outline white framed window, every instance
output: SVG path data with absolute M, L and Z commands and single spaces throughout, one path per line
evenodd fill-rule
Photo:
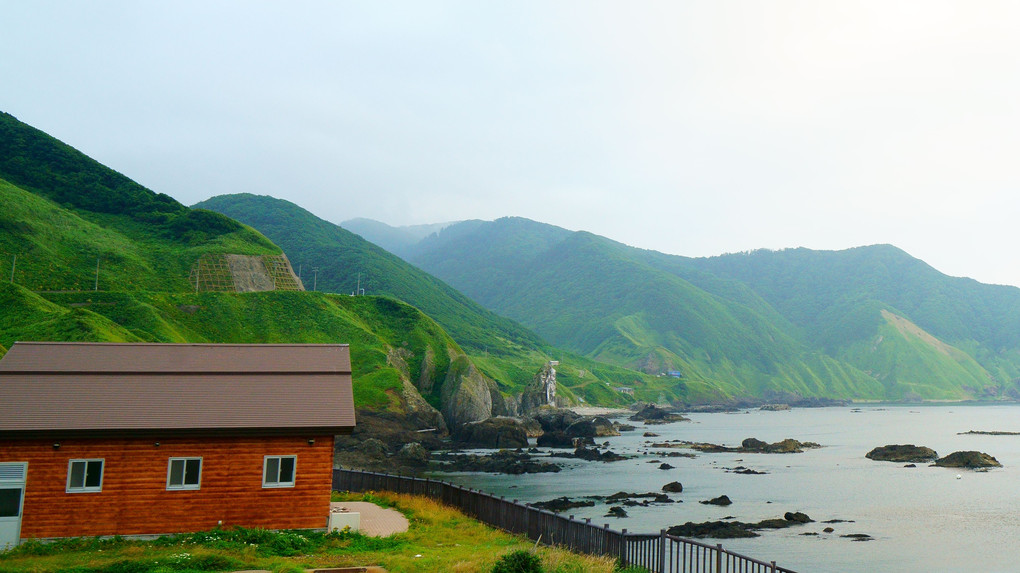
M 198 457 L 182 458 L 169 458 L 168 467 L 167 490 L 195 490 L 200 489 L 202 462 L 202 458 Z
M 69 493 L 98 492 L 102 490 L 104 463 L 104 459 L 73 459 L 69 461 L 66 491 Z
M 288 487 L 293 487 L 295 482 L 296 456 L 265 456 L 264 461 L 263 484 L 263 488 Z

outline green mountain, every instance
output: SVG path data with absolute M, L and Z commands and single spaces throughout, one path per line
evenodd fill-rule
M 931 386 L 934 380 L 955 389 L 954 395 L 982 396 L 1015 391 L 1020 365 L 1020 288 L 983 284 L 971 279 L 949 277 L 891 245 L 878 245 L 835 252 L 800 249 L 756 252 L 684 261 L 685 265 L 747 284 L 791 321 L 808 342 L 876 373 L 885 383 L 893 379 L 909 385 Z M 891 352 L 888 347 L 898 338 L 918 349 L 910 359 L 907 353 Z M 921 361 L 916 354 L 922 350 L 931 357 Z
M 213 211 L 189 208 L 149 190 L 7 114 L 0 114 L 0 262 L 5 280 L 0 288 L 0 352 L 19 340 L 198 342 L 344 342 L 351 343 L 357 407 L 411 414 L 426 426 L 442 425 L 437 410 L 458 423 L 513 409 L 513 397 L 550 357 L 547 345 L 527 330 L 476 305 L 442 283 L 343 230 L 340 249 L 333 239 L 317 236 L 314 247 L 326 250 L 318 278 L 341 292 L 353 287 L 334 282 L 333 264 L 351 251 L 362 254 L 350 263 L 363 272 L 373 296 L 350 296 L 301 291 L 237 292 L 239 276 L 255 277 L 264 261 L 263 283 L 249 290 L 281 289 L 288 278 L 300 289 L 289 268 L 269 265 L 284 251 L 254 229 Z M 569 399 L 609 404 L 627 404 L 635 398 L 612 389 L 609 382 L 636 387 L 638 396 L 676 398 L 679 392 L 636 373 L 578 358 L 561 369 L 561 394 Z M 415 299 L 417 306 L 434 309 L 469 344 L 478 358 L 471 359 L 445 330 L 425 313 L 386 294 Z M 218 287 L 230 292 L 207 292 Z
M 33 340 L 200 343 L 331 343 L 342 342 L 351 344 L 356 407 L 375 410 L 406 411 L 403 381 L 420 378 L 423 361 L 405 361 L 404 373 L 390 362 L 393 349 L 406 349 L 408 355 L 423 356 L 430 353 L 441 360 L 431 365 L 440 381 L 449 369 L 449 356 L 458 354 L 456 344 L 432 321 L 412 307 L 384 297 L 340 297 L 335 295 L 281 291 L 237 294 L 216 292 L 189 293 L 96 291 L 35 293 L 18 285 L 0 284 L 0 300 L 6 309 L 0 325 L 0 344 L 8 346 L 17 340 Z M 425 397 L 438 403 L 438 395 Z
M 106 290 L 188 290 L 190 267 L 205 253 L 229 253 L 249 255 L 279 255 L 282 251 L 255 231 L 215 212 L 187 208 L 165 195 L 156 194 L 46 134 L 16 120 L 13 116 L 0 112 L 0 205 L 0 263 L 6 267 L 5 277 L 33 290 L 79 290 L 100 288 Z
M 437 408 L 445 408 L 443 388 L 489 388 L 460 348 L 439 325 L 415 308 L 385 296 L 351 297 L 294 291 L 250 292 L 200 292 L 189 276 L 202 257 L 279 256 L 282 250 L 256 231 L 216 212 L 188 208 L 136 184 L 49 136 L 3 113 L 0 117 L 0 252 L 5 270 L 0 289 L 0 348 L 5 349 L 18 340 L 196 342 L 344 342 L 352 344 L 356 406 L 363 409 L 391 411 L 414 415 L 425 425 L 438 425 Z M 236 277 L 240 271 L 222 271 Z
M 512 321 L 501 317 L 472 301 L 445 283 L 359 236 L 325 220 L 290 202 L 272 197 L 246 194 L 216 196 L 199 203 L 194 207 L 215 211 L 251 226 L 282 247 L 295 267 L 300 268 L 306 289 L 353 295 L 359 287 L 365 293 L 391 296 L 416 306 L 440 323 L 465 349 L 496 354 L 517 353 L 521 351 L 539 351 L 545 344 L 536 335 Z
M 693 259 L 633 248 L 589 233 L 570 231 L 524 219 L 508 218 L 490 222 L 471 222 L 453 225 L 415 245 L 412 261 L 494 311 L 519 321 L 556 345 L 588 357 L 649 372 L 678 371 L 683 379 L 698 378 L 732 396 L 787 396 L 871 399 L 961 399 L 1000 396 L 1014 391 L 1020 357 L 1020 289 L 982 285 L 971 280 L 949 278 L 893 247 L 871 247 L 834 253 L 800 250 Z
M 372 242 L 389 252 L 404 258 L 409 255 L 414 246 L 430 235 L 437 233 L 454 223 L 448 223 L 428 224 L 394 227 L 375 220 L 363 218 L 355 218 L 340 222 L 339 226 L 357 235 L 374 237 Z
M 676 399 L 687 389 L 670 386 L 636 372 L 574 356 L 556 349 L 519 324 L 489 311 L 440 280 L 357 235 L 325 220 L 290 202 L 266 196 L 236 194 L 211 198 L 196 205 L 229 216 L 257 229 L 284 249 L 293 265 L 301 269 L 306 288 L 341 293 L 353 293 L 360 288 L 369 293 L 390 296 L 414 305 L 439 323 L 471 357 L 473 362 L 507 394 L 519 394 L 548 360 L 559 360 L 558 381 L 567 396 L 576 395 L 590 402 L 625 404 L 632 398 L 614 391 L 609 387 L 634 387 L 638 398 L 656 400 L 663 396 Z M 318 269 L 310 278 L 309 269 Z

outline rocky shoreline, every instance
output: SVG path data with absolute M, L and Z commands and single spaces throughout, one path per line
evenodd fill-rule
M 689 418 L 674 411 L 648 404 L 637 411 L 586 410 L 587 417 L 572 410 L 542 407 L 525 417 L 514 418 L 505 416 L 464 424 L 445 435 L 438 431 L 421 431 L 414 426 L 383 415 L 360 416 L 360 434 L 337 439 L 338 459 L 342 465 L 379 471 L 421 474 L 431 471 L 496 473 L 510 475 L 561 472 L 565 460 L 580 460 L 586 463 L 617 463 L 637 456 L 663 470 L 676 469 L 664 459 L 717 454 L 798 454 L 824 445 L 790 438 L 771 443 L 751 436 L 736 446 L 678 439 L 658 441 L 649 426 L 657 424 L 690 423 Z M 663 492 L 618 492 L 609 496 L 589 495 L 572 499 L 564 496 L 531 504 L 537 507 L 560 513 L 575 508 L 605 508 L 603 516 L 626 521 L 629 508 L 682 503 L 683 484 L 676 480 L 663 486 Z M 1002 466 L 991 454 L 975 451 L 960 451 L 941 457 L 930 447 L 910 444 L 875 447 L 864 455 L 867 459 L 904 464 L 914 468 L 917 464 L 984 471 Z M 794 510 L 781 517 L 748 522 L 732 516 L 697 523 L 688 522 L 668 528 L 671 534 L 687 537 L 723 539 L 758 536 L 767 531 L 811 524 L 814 520 Z M 806 530 L 800 535 L 839 537 L 854 541 L 869 541 L 873 537 L 859 532 L 837 532 L 833 525 L 847 520 L 829 520 L 824 528 Z M 634 451 L 616 452 L 611 446 L 613 438 L 637 429 L 647 440 Z M 715 469 L 730 473 L 752 476 L 769 474 L 743 465 L 719 465 Z M 737 507 L 727 495 L 721 495 L 698 503 L 723 507 Z M 966 434 L 987 435 L 1016 435 L 1020 433 L 971 431 Z M 766 408 L 781 416 L 785 409 L 779 406 Z M 627 423 L 609 417 L 621 418 L 629 413 Z M 371 435 L 381 429 L 383 438 Z M 469 448 L 483 451 L 462 451 Z
M 541 407 L 526 417 L 514 418 L 505 416 L 464 424 L 447 434 L 416 431 L 411 427 L 392 424 L 390 419 L 367 417 L 365 430 L 385 426 L 391 430 L 384 438 L 353 436 L 340 443 L 349 448 L 340 459 L 369 466 L 371 470 L 420 474 L 431 471 L 450 472 L 478 472 L 514 475 L 561 472 L 564 466 L 558 460 L 581 460 L 587 463 L 614 463 L 633 458 L 633 454 L 622 455 L 611 448 L 612 438 L 644 426 L 643 435 L 648 438 L 658 437 L 647 427 L 657 424 L 690 423 L 689 418 L 671 410 L 647 404 L 636 411 L 583 410 L 587 417 L 569 409 Z M 817 443 L 789 438 L 772 443 L 752 437 L 734 445 L 679 440 L 655 441 L 649 438 L 636 453 L 661 470 L 675 470 L 673 465 L 657 458 L 689 458 L 720 453 L 784 455 L 800 453 L 823 446 Z M 609 496 L 589 495 L 573 498 L 563 496 L 530 504 L 554 512 L 565 512 L 575 508 L 606 507 L 603 516 L 626 520 L 630 508 L 682 503 L 683 486 L 678 480 L 664 484 L 661 492 L 618 492 Z M 689 522 L 671 527 L 669 533 L 686 537 L 713 538 L 756 537 L 765 531 L 805 525 L 815 521 L 793 510 L 782 517 L 747 523 L 732 516 L 700 523 Z M 742 465 L 720 466 L 720 471 L 751 476 L 768 474 Z M 721 495 L 710 499 L 699 500 L 701 504 L 736 507 L 728 496 Z M 835 532 L 834 527 L 829 526 L 819 531 L 807 531 L 801 535 L 823 535 Z M 855 540 L 872 539 L 867 534 L 848 533 L 840 536 Z M 609 418 L 607 414 L 618 418 L 630 413 L 628 424 Z M 766 409 L 781 412 L 785 408 L 775 407 Z

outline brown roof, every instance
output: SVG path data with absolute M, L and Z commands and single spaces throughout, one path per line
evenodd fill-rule
M 0 361 L 0 438 L 64 434 L 68 437 L 86 434 L 231 431 L 241 433 L 346 433 L 355 425 L 349 347 L 345 345 L 272 344 L 268 345 L 219 344 L 49 343 L 17 342 Z

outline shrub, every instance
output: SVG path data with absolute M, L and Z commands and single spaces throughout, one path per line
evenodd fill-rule
M 525 550 L 517 550 L 510 553 L 503 555 L 496 563 L 492 570 L 492 573 L 542 573 L 542 569 L 541 562 L 537 555 Z
M 193 570 L 202 571 L 215 571 L 238 570 L 246 568 L 245 562 L 223 555 L 210 554 L 197 557 L 191 559 L 188 568 Z

